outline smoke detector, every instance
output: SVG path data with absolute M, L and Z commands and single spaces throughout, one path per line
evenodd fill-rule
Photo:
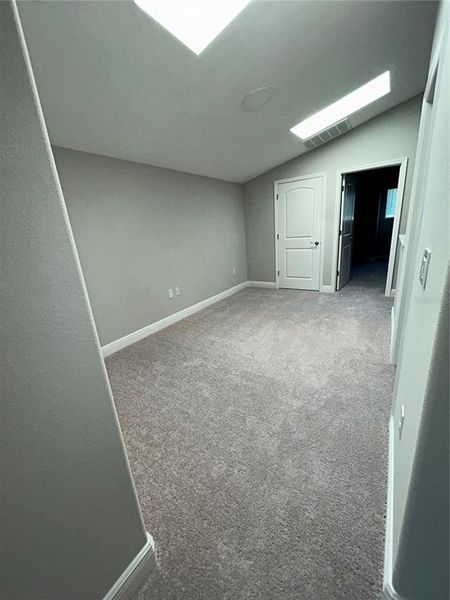
M 256 111 L 262 109 L 272 96 L 273 91 L 271 87 L 267 86 L 262 86 L 253 90 L 247 94 L 244 98 L 241 103 L 242 108 L 247 111 Z

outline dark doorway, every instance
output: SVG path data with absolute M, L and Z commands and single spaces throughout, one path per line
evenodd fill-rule
M 354 225 L 354 242 L 352 258 L 352 267 L 377 261 L 385 264 L 386 270 L 389 257 L 393 223 L 395 214 L 395 201 L 400 167 L 396 166 L 355 173 L 355 202 Z
M 353 214 L 349 239 L 351 246 L 345 246 L 349 251 L 346 257 L 342 255 L 343 263 L 346 259 L 346 277 L 342 282 L 341 287 L 349 280 L 357 277 L 369 281 L 373 285 L 384 288 L 386 281 L 397 198 L 397 191 L 399 179 L 400 165 L 380 168 L 345 174 L 346 185 L 354 199 L 346 205 Z

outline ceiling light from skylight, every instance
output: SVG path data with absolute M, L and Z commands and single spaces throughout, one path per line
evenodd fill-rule
M 302 121 L 289 130 L 303 140 L 304 140 L 324 130 L 385 95 L 390 92 L 390 72 L 387 71 L 340 99 L 323 109 Z
M 199 55 L 228 25 L 252 0 L 134 0 L 135 4 L 167 30 L 196 54 Z

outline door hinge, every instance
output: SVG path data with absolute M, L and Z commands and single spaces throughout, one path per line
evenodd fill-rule
M 276 199 L 280 198 L 279 197 L 278 193 L 277 195 L 276 193 Z
M 338 269 L 337 274 L 338 277 L 340 275 L 340 271 Z
M 280 275 L 280 271 L 278 269 L 277 274 L 278 277 Z
M 340 228 L 339 233 L 339 235 L 342 235 L 342 231 Z
M 341 187 L 341 192 L 344 192 L 345 188 L 345 187 L 343 184 Z
M 279 239 L 279 235 L 278 233 L 276 237 L 277 239 L 278 241 Z

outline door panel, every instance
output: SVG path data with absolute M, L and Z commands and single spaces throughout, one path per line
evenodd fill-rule
M 312 257 L 313 251 L 310 249 L 286 249 L 286 276 L 289 278 L 311 279 L 313 274 L 313 261 Z
M 341 213 L 339 240 L 338 269 L 337 280 L 337 288 L 338 290 L 345 286 L 350 280 L 351 276 L 351 269 L 353 242 L 354 216 L 355 198 L 355 178 L 351 175 L 345 175 L 342 182 Z
M 278 186 L 277 211 L 279 231 L 277 245 L 279 275 L 278 280 L 280 287 L 297 289 L 318 290 L 319 286 L 321 227 L 322 187 L 322 178 L 317 177 L 279 184 Z
M 350 243 L 343 246 L 342 249 L 342 254 L 340 274 L 340 285 L 338 289 L 340 289 L 344 286 L 350 281 L 351 275 L 351 266 L 352 248 L 352 244 Z
M 286 238 L 301 238 L 306 237 L 310 238 L 313 236 L 314 218 L 314 190 L 306 188 L 298 188 L 286 193 Z

